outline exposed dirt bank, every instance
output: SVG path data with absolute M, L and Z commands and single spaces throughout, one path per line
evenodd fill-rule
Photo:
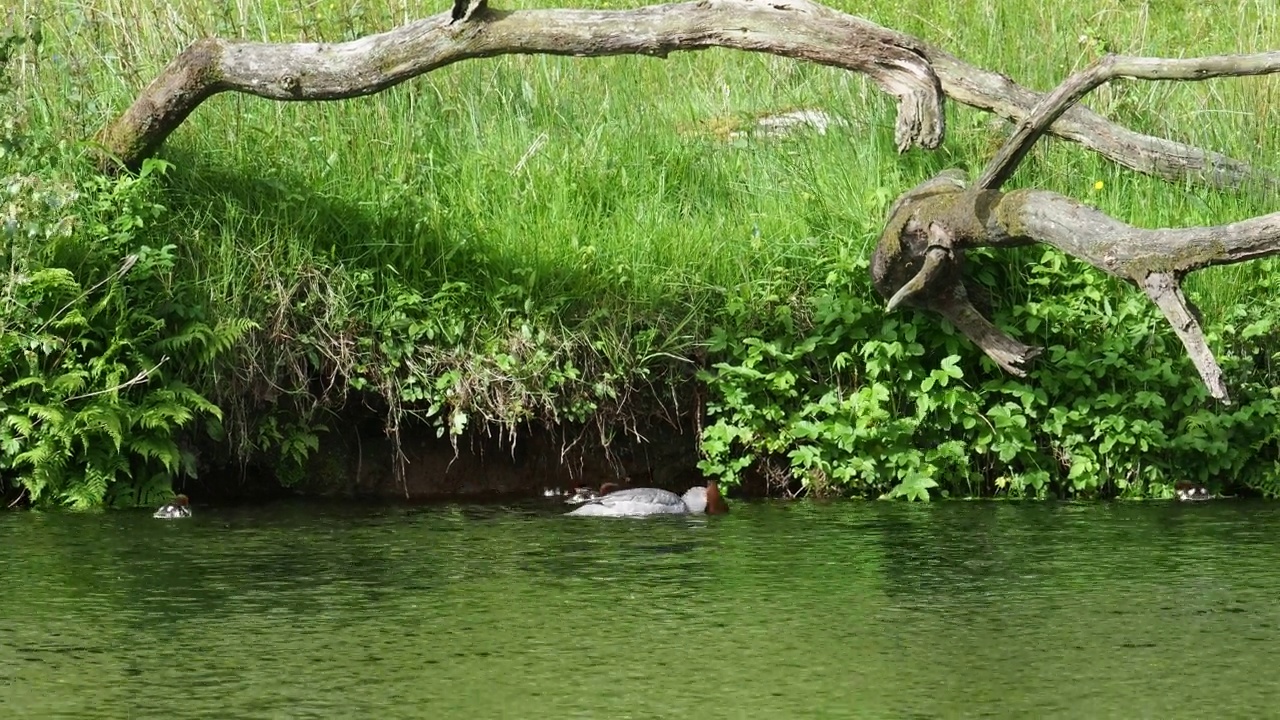
M 681 491 L 705 481 L 696 466 L 699 459 L 692 416 L 673 420 L 657 417 L 638 428 L 639 436 L 620 433 L 605 448 L 595 429 L 567 428 L 562 429 L 522 428 L 514 438 L 471 432 L 457 439 L 457 448 L 427 425 L 402 427 L 401 446 L 405 461 L 401 477 L 394 471 L 395 448 L 377 417 L 349 422 L 342 431 L 324 434 L 301 482 L 283 490 L 277 479 L 253 465 L 206 468 L 198 479 L 178 483 L 187 492 L 204 500 L 249 501 L 285 494 L 420 501 L 492 498 L 502 496 L 541 496 L 545 489 L 618 482 L 625 485 L 660 487 Z

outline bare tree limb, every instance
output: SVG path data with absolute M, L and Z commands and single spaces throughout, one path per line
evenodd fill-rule
M 959 268 L 965 247 L 1045 242 L 1143 289 L 1173 327 L 1211 395 L 1226 404 L 1231 400 L 1219 366 L 1208 346 L 1198 314 L 1182 292 L 1181 279 L 1188 273 L 1211 265 L 1230 264 L 1280 253 L 1280 212 L 1218 227 L 1150 230 L 1135 228 L 1062 195 L 1034 190 L 999 192 L 1038 139 L 1090 91 L 1113 78 L 1195 81 L 1227 76 L 1252 76 L 1280 72 L 1280 51 L 1248 55 L 1171 59 L 1108 56 L 1066 80 L 1042 102 L 992 158 L 971 189 L 953 172 L 935 178 L 901 196 L 894 204 L 872 261 L 873 280 L 891 310 L 906 300 L 948 316 L 973 312 L 968 300 L 955 294 L 958 272 L 943 272 L 943 263 Z M 1005 369 L 1020 375 L 1023 360 L 1003 354 L 992 343 L 989 330 L 973 323 L 958 327 Z
M 803 0 L 705 0 L 616 11 L 554 9 L 501 12 L 481 7 L 469 20 L 456 23 L 445 13 L 345 43 L 262 44 L 207 39 L 196 42 L 174 60 L 123 115 L 102 131 L 98 138 L 107 152 L 128 168 L 138 165 L 204 100 L 216 93 L 232 90 L 278 100 L 330 100 L 372 94 L 416 76 L 465 59 L 508 54 L 542 54 L 584 56 L 635 54 L 665 57 L 672 51 L 723 47 L 781 55 L 862 72 L 899 101 L 895 138 L 900 150 L 910 146 L 937 147 L 944 137 L 943 93 L 918 41 L 861 19 Z
M 1110 55 L 1103 57 L 1086 69 L 1070 77 L 1047 96 L 990 161 L 974 186 L 981 190 L 999 190 L 1014 172 L 1034 144 L 1058 118 L 1095 88 L 1117 77 L 1129 77 L 1139 79 L 1197 81 L 1221 77 L 1253 76 L 1280 72 L 1280 51 L 1258 54 L 1182 59 L 1145 58 Z
M 940 277 L 946 270 L 946 265 L 953 260 L 949 247 L 945 248 L 932 243 L 926 252 L 923 264 L 919 272 L 896 292 L 889 300 L 886 306 L 886 312 L 892 312 L 899 306 L 905 302 L 913 302 L 918 295 L 931 285 L 936 283 Z M 939 226 L 933 225 L 931 229 Z
M 1226 404 L 1230 403 L 1229 393 L 1223 380 L 1221 371 L 1212 352 L 1208 346 L 1196 313 L 1191 307 L 1182 290 L 1180 277 L 1172 273 L 1150 273 L 1142 282 L 1146 293 L 1159 307 L 1182 342 L 1211 395 Z
M 1124 166 L 1139 172 L 1173 181 L 1191 180 L 1220 188 L 1236 188 L 1255 183 L 1276 187 L 1277 179 L 1253 168 L 1248 164 L 1218 153 L 1162 138 L 1145 135 L 1109 121 L 1083 106 L 1075 106 L 1066 111 L 1049 129 L 1049 133 L 1084 146 Z M 926 56 L 941 80 L 945 94 L 956 102 L 992 112 L 1016 123 L 1022 123 L 1043 100 L 1044 95 L 1019 86 L 1006 76 L 972 66 L 941 50 L 926 45 Z
M 969 338 L 1003 370 L 1020 378 L 1026 375 L 1025 366 L 1042 352 L 1042 348 L 1027 345 L 1003 332 L 979 312 L 969 300 L 964 285 L 958 282 L 950 290 L 951 296 L 950 301 L 940 306 L 938 312 Z
M 458 23 L 445 13 L 346 43 L 261 44 L 208 39 L 194 42 L 155 79 L 123 114 L 97 134 L 103 152 L 102 169 L 137 168 L 208 96 L 232 90 L 279 100 L 329 100 L 375 93 L 411 78 L 464 59 L 510 54 L 547 54 L 585 56 L 639 54 L 663 57 L 674 51 L 724 47 L 779 55 L 862 72 L 899 101 L 895 135 L 899 150 L 912 146 L 937 147 L 944 136 L 943 95 L 1018 122 L 1030 116 L 1042 97 L 1002 75 L 977 68 L 915 38 L 805 0 L 704 0 L 618 11 L 549 9 L 506 12 L 478 7 Z M 1168 179 L 1189 179 L 1232 188 L 1252 180 L 1275 184 L 1275 180 L 1236 160 L 1195 147 L 1133 132 L 1080 107 L 1073 107 L 1048 129 L 1053 134 L 1082 144 L 1127 167 Z
M 1230 402 L 1221 371 L 1207 345 L 1197 316 L 1180 289 L 1180 281 L 1186 274 L 1209 266 L 1232 264 L 1280 254 L 1280 212 L 1220 226 L 1173 229 L 1147 229 L 1130 226 L 1076 200 L 1048 191 L 1020 190 L 1007 193 L 957 186 L 953 170 L 943 183 L 936 178 L 924 184 L 949 190 L 921 193 L 915 188 L 906 202 L 896 203 L 872 259 L 872 279 L 881 295 L 889 299 L 910 284 L 909 304 L 940 312 L 1006 370 L 1021 375 L 1023 363 L 1035 356 L 1039 350 L 1005 352 L 1002 344 L 1017 341 L 972 320 L 966 325 L 954 320 L 977 312 L 955 288 L 963 288 L 959 272 L 965 248 L 984 246 L 1016 246 L 1036 242 L 1051 245 L 1110 274 L 1132 282 L 1154 300 L 1178 334 L 1212 396 L 1224 402 Z M 945 231 L 954 272 L 924 271 L 926 259 Z M 993 331 L 1002 339 L 993 340 Z
M 1073 105 L 1090 90 L 1115 77 L 1186 80 L 1280 72 L 1280 53 L 1178 60 L 1109 56 L 1073 77 L 1044 99 L 1001 75 L 974 68 L 918 40 L 805 0 L 710 0 L 621 11 L 577 10 L 494 11 L 469 0 L 463 19 L 454 23 L 446 13 L 346 43 L 261 44 L 208 39 L 196 42 L 174 60 L 123 115 L 100 132 L 105 168 L 138 166 L 202 101 L 219 92 L 237 91 L 280 100 L 327 100 L 370 94 L 460 60 L 514 53 L 589 56 L 639 54 L 663 57 L 673 51 L 723 47 L 774 54 L 862 72 L 899 101 L 896 137 L 900 151 L 911 145 L 936 148 L 944 135 L 943 95 L 1018 120 L 1022 127 L 990 162 L 974 187 L 967 187 L 962 172 L 947 171 L 900 196 L 893 205 L 872 260 L 872 280 L 892 309 L 904 304 L 934 310 L 950 320 L 1005 370 L 1019 375 L 1040 349 L 1022 344 L 991 324 L 971 303 L 962 279 L 966 247 L 1047 243 L 1144 289 L 1172 324 L 1213 396 L 1228 402 L 1226 387 L 1193 309 L 1182 294 L 1180 279 L 1195 269 L 1280 254 L 1280 213 L 1211 228 L 1146 230 L 1131 227 L 1065 196 L 1034 190 L 999 192 L 1036 140 L 1047 132 L 1085 144 L 1121 164 L 1166 178 L 1194 178 L 1216 185 L 1237 185 L 1257 179 L 1280 185 L 1238 161 L 1196 148 L 1132 132 Z

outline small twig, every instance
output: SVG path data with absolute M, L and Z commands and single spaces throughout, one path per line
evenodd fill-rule
M 7 509 L 11 509 L 17 505 L 23 498 L 27 494 L 27 489 L 24 487 L 16 498 L 12 502 L 8 504 Z
M 66 398 L 63 402 L 68 403 L 73 401 L 122 390 L 147 381 L 152 373 L 156 370 L 169 359 L 165 356 L 154 366 L 149 370 L 140 371 L 136 376 L 129 380 L 113 387 Z
M 361 435 L 357 426 L 354 433 L 357 444 L 357 467 L 355 483 L 358 488 L 362 477 L 362 471 L 363 455 Z
M 1088 68 L 1070 77 L 1049 94 L 1006 142 L 988 164 L 974 186 L 981 190 L 998 190 L 1012 175 L 1035 143 L 1058 118 L 1093 89 L 1117 77 L 1153 80 L 1197 81 L 1220 77 L 1254 76 L 1280 72 L 1280 51 L 1248 55 L 1214 56 L 1201 58 L 1171 59 L 1109 55 L 1100 59 Z
M 954 261 L 949 247 L 943 247 L 931 244 L 926 253 L 924 261 L 920 271 L 897 291 L 889 300 L 886 306 L 885 313 L 891 313 L 904 302 L 908 302 L 925 289 L 936 279 L 942 275 L 945 269 L 945 263 Z

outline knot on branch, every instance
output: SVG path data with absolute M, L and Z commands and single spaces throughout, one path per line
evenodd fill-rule
M 888 312 L 905 304 L 939 313 L 976 344 L 1004 370 L 1018 376 L 1024 376 L 1026 363 L 1040 353 L 1041 349 L 1024 344 L 1002 332 L 975 308 L 964 285 L 964 244 L 981 224 L 977 217 L 979 208 L 987 209 L 992 200 L 989 194 L 967 192 L 964 174 L 957 170 L 944 172 L 907 192 L 894 203 L 872 258 L 871 275 L 877 291 L 888 300 Z

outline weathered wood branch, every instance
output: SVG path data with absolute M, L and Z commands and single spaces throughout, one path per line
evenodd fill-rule
M 1280 51 L 1256 54 L 1183 59 L 1146 58 L 1110 55 L 1103 57 L 1086 69 L 1070 77 L 1048 95 L 994 156 L 976 182 L 975 187 L 981 190 L 998 190 L 1012 175 L 1038 139 L 1066 112 L 1090 92 L 1110 80 L 1121 77 L 1151 80 L 1203 81 L 1211 78 L 1253 76 L 1280 72 Z
M 703 0 L 698 2 L 615 11 L 554 9 L 502 12 L 481 8 L 465 22 L 453 23 L 449 14 L 437 15 L 379 34 L 344 43 L 263 44 L 209 39 L 198 41 L 176 58 L 121 117 L 104 129 L 98 138 L 106 151 L 130 168 L 154 151 L 196 106 L 213 94 L 232 90 L 278 100 L 332 100 L 376 93 L 408 79 L 462 60 L 508 54 L 542 54 L 584 56 L 635 54 L 663 57 L 674 51 L 724 47 L 786 56 L 866 73 L 881 89 L 899 99 L 896 135 L 899 150 L 914 145 L 936 148 L 944 137 L 943 93 L 918 41 L 869 22 L 805 0 Z
M 913 38 L 805 0 L 702 0 L 621 11 L 569 10 L 492 11 L 475 2 L 473 11 L 455 24 L 447 13 L 346 43 L 261 44 L 207 39 L 192 44 L 149 85 L 127 111 L 99 133 L 106 169 L 138 166 L 205 98 L 230 90 L 287 101 L 338 99 L 373 93 L 460 60 L 505 54 L 606 55 L 639 54 L 663 57 L 673 51 L 725 47 L 797 58 L 864 73 L 899 101 L 896 136 L 900 151 L 912 145 L 937 147 L 944 135 L 943 95 L 1021 122 L 1021 128 L 991 162 L 972 189 L 959 171 L 949 171 L 903 194 L 892 206 L 872 263 L 873 281 L 892 309 L 906 303 L 944 315 L 1007 371 L 1019 374 L 1040 349 L 1025 345 L 995 327 L 971 304 L 963 281 L 964 251 L 971 246 L 1047 243 L 1144 289 L 1174 327 L 1213 396 L 1228 402 L 1227 390 L 1194 311 L 1181 291 L 1180 279 L 1195 269 L 1280 254 L 1280 213 L 1213 228 L 1146 230 L 1131 227 L 1067 197 L 1031 189 L 1004 194 L 999 191 L 1038 137 L 1048 132 L 1079 142 L 1128 167 L 1170 179 L 1192 178 L 1223 187 L 1274 179 L 1222 155 L 1133 132 L 1074 104 L 1091 89 L 1114 77 L 1189 80 L 1280 71 L 1280 53 L 1185 60 L 1108 57 L 1074 77 L 1045 99 L 1005 77 L 976 68 Z
M 872 265 L 873 282 L 883 297 L 943 314 L 1004 369 L 1021 375 L 1025 363 L 1039 352 L 972 317 L 981 317 L 963 294 L 962 266 L 964 249 L 981 246 L 1014 246 L 1037 242 L 1051 245 L 1108 273 L 1132 282 L 1151 297 L 1174 327 L 1213 397 L 1229 403 L 1227 390 L 1194 311 L 1180 289 L 1180 280 L 1190 272 L 1214 265 L 1233 264 L 1280 253 L 1280 212 L 1220 226 L 1173 229 L 1146 229 L 1133 227 L 1071 198 L 1047 191 L 1019 190 L 1008 193 L 964 187 L 953 170 L 945 180 L 935 178 L 904 195 L 905 201 L 895 204 L 876 249 Z
M 1189 179 L 1219 188 L 1236 188 L 1255 183 L 1273 187 L 1277 185 L 1276 178 L 1256 170 L 1248 164 L 1217 153 L 1174 141 L 1142 134 L 1106 120 L 1086 107 L 1074 105 L 1049 127 L 1049 134 L 1078 143 L 1124 166 L 1139 172 L 1173 181 Z M 1044 95 L 1021 87 L 1006 76 L 972 66 L 945 52 L 926 45 L 925 55 L 943 83 L 943 89 L 950 100 L 992 112 L 1016 123 L 1022 123 L 1042 101 Z
M 1235 263 L 1280 253 L 1280 212 L 1218 227 L 1151 230 L 1137 229 L 1064 196 L 1030 189 L 1002 195 L 999 191 L 1040 137 L 1091 90 L 1114 78 L 1196 81 L 1229 76 L 1252 76 L 1280 72 L 1280 52 L 1248 55 L 1171 59 L 1108 56 L 1064 81 L 1023 123 L 993 157 L 972 187 L 965 188 L 963 178 L 951 170 L 906 193 L 893 204 L 873 260 L 873 280 L 891 310 L 904 303 L 934 310 L 949 318 L 967 318 L 956 325 L 1005 370 L 1021 375 L 1023 363 L 1035 353 L 1010 356 L 1007 348 L 1018 341 L 970 317 L 977 312 L 962 293 L 961 264 L 965 247 L 1043 242 L 1142 288 L 1167 318 L 1213 397 L 1229 403 L 1229 393 L 1195 311 L 1180 288 L 1185 274 L 1212 265 Z
M 1152 272 L 1143 279 L 1143 289 L 1161 310 L 1183 343 L 1192 361 L 1213 397 L 1229 403 L 1229 394 L 1216 361 L 1199 324 L 1196 312 L 1185 297 L 1181 287 L 1181 277 L 1173 273 Z
M 895 135 L 899 146 L 937 147 L 944 135 L 942 95 L 1020 122 L 1031 114 L 1042 97 L 1002 75 L 977 68 L 912 37 L 805 0 L 702 0 L 695 2 L 618 11 L 552 9 L 504 12 L 481 8 L 459 23 L 445 13 L 346 43 L 265 44 L 206 39 L 195 42 L 177 57 L 122 115 L 98 133 L 105 170 L 138 166 L 207 98 L 220 92 L 237 91 L 279 100 L 329 100 L 370 94 L 460 60 L 506 54 L 549 54 L 583 56 L 639 54 L 663 57 L 674 51 L 723 47 L 775 54 L 863 72 L 899 101 Z M 1127 167 L 1169 179 L 1191 179 L 1217 186 L 1235 186 L 1265 177 L 1246 164 L 1209 151 L 1131 131 L 1075 106 L 1049 128 L 1049 132 L 1082 144 Z

